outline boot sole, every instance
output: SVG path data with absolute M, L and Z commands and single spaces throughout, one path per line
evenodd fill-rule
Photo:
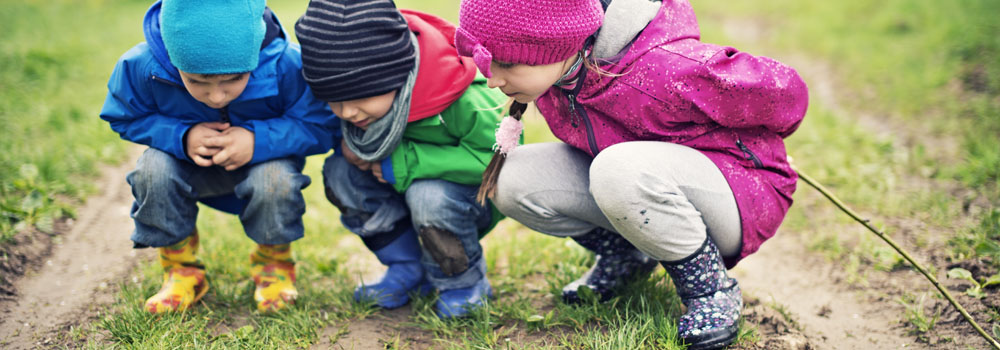
M 470 313 L 477 308 L 482 307 L 485 303 L 494 298 L 492 286 L 488 286 L 485 294 L 482 299 L 483 304 L 466 304 L 461 306 L 451 307 L 446 305 L 442 307 L 439 300 L 435 307 L 437 316 L 442 319 L 453 319 L 466 317 Z M 448 310 L 441 310 L 446 309 Z
M 203 296 L 206 295 L 209 289 L 209 285 L 206 278 L 202 284 L 198 286 L 196 286 L 196 294 L 194 298 L 191 303 L 191 305 L 193 305 L 202 299 Z
M 572 305 L 578 305 L 583 303 L 583 299 L 579 295 L 580 289 L 585 287 L 598 297 L 598 301 L 603 303 L 617 296 L 620 292 L 631 284 L 640 281 L 649 277 L 659 264 L 658 262 L 651 260 L 650 266 L 643 266 L 637 271 L 635 271 L 626 276 L 624 276 L 617 286 L 603 293 L 598 292 L 594 286 L 585 283 L 581 283 L 576 290 L 568 290 L 564 289 L 562 292 L 562 299 L 565 304 Z M 576 280 L 570 283 L 577 282 Z
M 734 342 L 738 334 L 738 326 L 735 325 L 714 334 L 706 334 L 696 337 L 684 339 L 685 343 L 689 344 L 686 349 L 691 350 L 709 350 L 722 349 Z
M 372 301 L 380 308 L 389 310 L 398 308 L 407 305 L 411 300 L 410 293 L 417 293 L 418 296 L 426 296 L 432 292 L 433 288 L 428 281 L 425 280 L 398 298 L 395 302 L 385 302 L 384 299 L 391 299 L 391 298 L 363 297 L 359 296 L 359 287 L 356 287 L 354 295 L 354 300 L 357 302 L 361 302 Z

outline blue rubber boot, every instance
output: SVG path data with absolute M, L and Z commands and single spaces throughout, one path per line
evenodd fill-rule
M 462 317 L 467 315 L 476 308 L 485 305 L 487 299 L 493 296 L 491 285 L 485 276 L 470 287 L 457 289 L 453 289 L 442 291 L 439 295 L 439 299 L 436 304 L 437 314 L 442 318 L 447 318 Z
M 678 333 L 687 345 L 688 350 L 721 349 L 734 341 L 738 333 L 738 322 L 742 306 L 742 298 L 740 289 L 736 280 L 727 276 L 726 270 L 717 247 L 709 238 L 696 252 L 685 258 L 678 261 L 662 263 L 673 280 L 677 293 L 688 310 L 678 319 Z
M 388 245 L 373 252 L 381 263 L 388 266 L 387 270 L 377 283 L 369 284 L 360 284 L 355 290 L 354 296 L 356 301 L 364 301 L 373 300 L 382 308 L 391 309 L 401 307 L 410 301 L 409 292 L 415 291 L 422 295 L 430 292 L 431 286 L 424 275 L 424 269 L 420 262 L 422 253 L 420 244 L 414 231 L 408 230 Z
M 583 235 L 571 237 L 580 245 L 597 254 L 595 264 L 583 275 L 563 288 L 562 295 L 564 302 L 568 304 L 582 303 L 578 290 L 582 287 L 587 287 L 596 294 L 602 302 L 611 299 L 621 287 L 631 280 L 648 277 L 658 264 L 657 261 L 647 256 L 618 234 L 602 228 L 598 228 Z

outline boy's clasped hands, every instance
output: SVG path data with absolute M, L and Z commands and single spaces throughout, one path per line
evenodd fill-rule
M 383 176 L 381 162 L 370 162 L 362 159 L 347 146 L 346 141 L 341 141 L 341 148 L 344 158 L 351 164 L 364 171 L 371 171 L 377 180 L 382 183 L 387 183 Z
M 236 170 L 249 162 L 253 157 L 255 137 L 254 133 L 242 127 L 232 126 L 228 123 L 218 122 L 204 122 L 195 125 L 186 133 L 184 142 L 186 153 L 197 165 L 204 167 L 219 166 L 228 171 Z

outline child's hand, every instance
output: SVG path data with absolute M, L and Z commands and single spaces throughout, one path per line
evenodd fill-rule
M 204 143 L 207 139 L 221 135 L 221 132 L 229 128 L 229 123 L 213 122 L 203 122 L 195 125 L 189 129 L 185 136 L 184 144 L 185 148 L 185 152 L 198 166 L 207 167 L 214 165 L 212 157 L 219 152 L 222 148 L 208 146 Z
M 372 162 L 371 165 L 371 170 L 373 174 L 377 179 L 377 180 L 382 183 L 386 183 L 388 182 L 384 179 L 382 171 L 381 162 Z
M 346 145 L 346 141 L 342 140 L 341 148 L 340 148 L 345 158 L 350 164 L 354 165 L 363 171 L 367 171 L 371 169 L 373 163 L 364 160 L 359 157 Z
M 208 138 L 204 142 L 205 146 L 219 148 L 221 149 L 212 156 L 212 162 L 216 165 L 224 167 L 228 172 L 237 169 L 246 164 L 252 159 L 254 150 L 255 134 L 242 127 L 231 127 L 226 129 L 216 136 Z

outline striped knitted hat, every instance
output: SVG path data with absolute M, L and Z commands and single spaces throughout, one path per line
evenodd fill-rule
M 490 77 L 490 62 L 495 59 L 507 63 L 534 65 L 544 65 L 564 60 L 583 48 L 586 39 L 600 28 L 604 15 L 601 2 L 597 0 L 462 0 L 459 12 L 459 27 L 456 33 L 456 45 L 461 56 L 473 57 L 477 66 L 485 76 Z
M 304 77 L 316 97 L 325 101 L 344 101 L 380 95 L 398 89 L 403 86 L 415 64 L 415 51 L 406 21 L 391 0 L 311 0 L 304 15 L 295 23 L 295 33 L 301 45 Z

